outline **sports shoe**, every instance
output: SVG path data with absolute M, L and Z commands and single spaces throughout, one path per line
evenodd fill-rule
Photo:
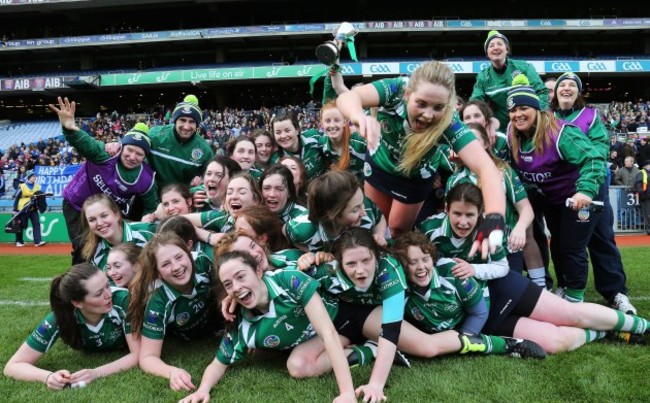
M 522 358 L 535 358 L 542 359 L 546 358 L 546 353 L 542 347 L 536 343 L 530 340 L 513 338 L 508 337 L 504 337 L 506 344 L 506 354 L 507 354 L 513 357 Z
M 410 362 L 403 352 L 397 350 L 396 351 L 393 363 L 399 366 L 410 368 Z M 359 357 L 354 348 L 351 353 L 347 357 L 348 363 L 350 367 L 357 365 L 363 362 L 363 357 Z M 377 342 L 371 340 L 367 340 L 364 344 L 364 346 L 368 347 L 372 350 L 374 355 L 376 356 L 378 346 Z M 372 359 L 376 358 L 373 355 Z
M 40 242 L 35 244 L 36 247 L 38 247 L 42 246 L 46 244 L 46 242 L 42 241 Z
M 24 243 L 20 242 L 16 242 L 15 246 L 18 247 L 24 247 Z
M 408 359 L 405 354 L 398 350 L 396 350 L 395 357 L 393 363 L 399 366 L 409 368 L 412 366 L 411 365 Z
M 636 315 L 637 311 L 635 307 L 630 303 L 629 299 L 626 295 L 622 293 L 618 293 L 614 298 L 613 303 L 614 308 L 624 313 L 629 314 Z
M 642 335 L 623 331 L 608 331 L 606 337 L 608 339 L 612 341 L 622 342 L 623 343 L 633 345 L 646 345 L 648 342 Z

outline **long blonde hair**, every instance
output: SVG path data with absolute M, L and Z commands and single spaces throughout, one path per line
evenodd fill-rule
M 81 253 L 83 258 L 87 261 L 92 260 L 96 251 L 97 247 L 100 242 L 101 238 L 89 229 L 90 228 L 86 214 L 86 209 L 92 205 L 101 202 L 119 217 L 119 225 L 122 226 L 123 220 L 119 207 L 114 200 L 105 194 L 101 193 L 90 196 L 83 204 L 81 211 L 80 219 L 85 241 Z
M 549 111 L 543 111 L 536 110 L 536 121 L 537 125 L 532 138 L 535 152 L 536 155 L 542 155 L 547 147 L 551 145 L 550 132 L 556 133 L 559 129 L 559 125 L 553 113 Z M 509 127 L 509 139 L 512 156 L 512 160 L 516 161 L 518 157 L 520 145 L 520 136 L 526 136 L 526 134 L 518 130 L 512 123 Z
M 443 86 L 451 93 L 442 119 L 437 123 L 427 128 L 422 132 L 417 133 L 413 132 L 408 133 L 404 140 L 402 150 L 403 150 L 402 157 L 397 169 L 407 175 L 421 163 L 425 156 L 438 142 L 444 131 L 448 128 L 452 121 L 454 108 L 456 101 L 455 78 L 454 74 L 448 66 L 441 62 L 435 61 L 430 61 L 420 65 L 412 74 L 407 85 L 407 90 L 411 93 L 416 92 L 418 85 L 422 82 L 426 82 Z

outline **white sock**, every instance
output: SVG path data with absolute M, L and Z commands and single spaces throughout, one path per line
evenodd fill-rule
M 541 287 L 546 287 L 545 273 L 545 269 L 546 268 L 542 267 L 541 268 L 529 269 L 528 271 L 528 275 L 529 279 L 537 285 Z

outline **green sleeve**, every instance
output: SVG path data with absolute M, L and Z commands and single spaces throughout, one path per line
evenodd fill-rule
M 386 255 L 379 259 L 377 281 L 377 286 L 383 301 L 397 294 L 405 292 L 407 285 L 402 265 L 392 256 Z
M 483 296 L 483 289 L 476 280 L 472 277 L 465 280 L 461 280 L 455 277 L 455 286 L 462 303 L 464 307 L 469 308 L 476 306 L 480 303 L 484 301 Z
M 443 133 L 444 138 L 451 148 L 457 153 L 461 151 L 467 144 L 476 139 L 476 137 L 473 133 L 460 119 L 459 115 L 455 111 L 452 120 L 452 121 L 447 129 Z
M 37 351 L 43 353 L 47 352 L 58 338 L 59 334 L 59 329 L 53 312 L 50 312 L 30 335 L 26 341 L 27 345 Z
M 216 354 L 216 359 L 222 364 L 227 366 L 235 363 L 245 357 L 248 351 L 248 347 L 246 346 L 245 341 L 241 338 L 239 329 L 228 332 L 223 336 Z
M 213 231 L 222 232 L 223 227 L 226 225 L 229 215 L 226 211 L 222 210 L 213 210 L 200 213 L 201 224 L 204 229 Z
M 71 146 L 75 148 L 80 155 L 93 162 L 104 162 L 112 157 L 106 152 L 104 143 L 93 138 L 89 134 L 82 130 L 77 131 L 73 131 L 63 128 L 63 134 L 65 138 L 70 144 Z
M 596 115 L 593 123 L 589 130 L 588 136 L 593 145 L 594 145 L 604 157 L 607 162 L 609 155 L 610 148 L 609 141 L 609 137 L 607 129 L 605 125 L 602 121 L 598 109 L 596 109 Z M 638 162 L 643 163 L 643 160 Z
M 336 99 L 338 95 L 334 89 L 332 85 L 332 81 L 331 76 L 327 73 L 326 73 L 324 82 L 324 86 L 322 103 L 323 105 L 327 103 L 328 101 L 332 100 L 336 100 Z
M 471 96 L 470 96 L 469 100 L 477 100 L 488 101 L 484 90 L 484 83 L 485 79 L 483 77 L 485 73 L 481 72 L 477 74 L 475 83 L 474 84 Z M 492 67 L 487 67 L 490 68 Z
M 282 286 L 290 297 L 305 307 L 309 301 L 316 293 L 320 287 L 320 283 L 303 272 L 296 270 L 284 270 L 284 271 L 273 272 L 273 279 Z
M 576 187 L 577 191 L 588 196 L 593 199 L 604 182 L 605 176 L 606 162 L 604 157 L 600 151 L 594 148 L 590 140 L 577 127 L 569 125 L 565 125 L 561 131 L 558 143 L 559 150 L 563 158 L 568 162 L 578 167 L 580 175 L 576 183 Z
M 161 340 L 164 338 L 166 327 L 165 320 L 167 316 L 166 309 L 166 304 L 161 295 L 164 291 L 163 287 L 159 287 L 153 294 L 150 300 L 147 304 L 145 310 L 141 334 L 145 337 L 156 340 Z
M 112 290 L 112 298 L 114 307 L 119 308 L 120 316 L 123 322 L 123 326 L 124 334 L 128 334 L 132 333 L 131 325 L 129 320 L 127 318 L 126 313 L 128 310 L 128 308 L 130 297 L 128 290 L 119 288 Z

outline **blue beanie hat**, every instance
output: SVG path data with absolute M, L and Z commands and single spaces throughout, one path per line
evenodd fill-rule
M 147 155 L 150 153 L 151 146 L 151 142 L 148 136 L 148 128 L 147 124 L 143 123 L 137 123 L 132 129 L 127 132 L 122 140 L 122 145 L 132 145 L 137 146 L 143 149 Z
M 578 89 L 578 93 L 582 93 L 582 83 L 580 79 L 575 73 L 571 72 L 565 72 L 557 79 L 555 85 L 554 90 L 557 94 L 557 90 L 559 85 L 561 81 L 566 80 L 572 80 L 576 82 Z
M 508 92 L 507 105 L 508 111 L 518 106 L 528 106 L 540 110 L 540 101 L 539 97 L 524 74 L 519 74 L 512 80 L 512 86 Z
M 505 35 L 501 34 L 498 30 L 493 30 L 488 33 L 485 43 L 484 41 L 484 50 L 486 54 L 487 52 L 488 46 L 490 41 L 494 39 L 499 38 L 503 40 L 507 48 L 509 49 L 509 42 Z
M 36 174 L 33 170 L 29 170 L 27 171 L 25 176 L 28 181 L 31 177 L 36 175 Z
M 178 118 L 182 116 L 189 117 L 195 120 L 196 124 L 199 125 L 202 121 L 202 112 L 199 106 L 197 97 L 193 95 L 187 95 L 182 102 L 178 103 L 175 108 L 172 114 L 171 122 L 175 123 Z

